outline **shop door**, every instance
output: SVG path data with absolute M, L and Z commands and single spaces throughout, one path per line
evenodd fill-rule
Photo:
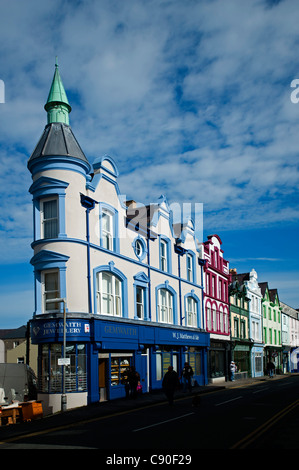
M 99 359 L 98 371 L 99 373 L 99 390 L 100 402 L 102 401 L 106 401 L 107 399 L 106 379 L 107 361 L 107 359 Z
M 136 371 L 139 372 L 140 376 L 140 380 L 142 387 L 142 391 L 144 392 L 148 392 L 149 388 L 148 381 L 148 354 L 140 354 L 136 355 Z

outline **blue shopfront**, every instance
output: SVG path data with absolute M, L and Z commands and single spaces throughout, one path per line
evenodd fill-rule
M 67 393 L 87 393 L 87 403 L 113 399 L 125 396 L 125 390 L 122 381 L 122 376 L 130 365 L 134 365 L 140 375 L 143 392 L 148 392 L 162 387 L 162 379 L 170 364 L 180 373 L 186 360 L 190 363 L 194 371 L 194 382 L 200 385 L 208 384 L 207 369 L 207 353 L 210 342 L 210 335 L 203 330 L 157 324 L 150 322 L 137 323 L 129 320 L 114 321 L 109 318 L 94 316 L 88 319 L 84 318 L 67 318 L 66 325 L 66 347 L 65 356 L 68 360 L 68 364 L 65 368 Z M 63 368 L 59 364 L 59 360 L 63 356 L 63 319 L 46 319 L 40 318 L 31 321 L 31 338 L 33 343 L 39 345 L 38 364 L 39 389 L 41 393 L 61 393 Z

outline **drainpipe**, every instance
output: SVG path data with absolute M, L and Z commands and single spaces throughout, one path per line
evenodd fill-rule
M 175 245 L 174 245 L 174 249 L 175 251 L 178 255 L 178 267 L 179 287 L 179 297 L 180 317 L 180 324 L 182 327 L 183 319 L 186 318 L 182 316 L 182 307 L 181 296 L 182 298 L 181 291 L 181 269 L 180 258 L 188 251 L 176 243 Z
M 150 321 L 152 317 L 151 310 L 151 278 L 150 259 L 150 237 L 149 232 L 148 230 L 147 237 L 147 254 L 148 272 L 149 283 L 148 290 L 148 318 Z
M 201 293 L 202 291 L 201 299 L 202 307 L 201 305 L 202 317 L 202 330 L 205 330 L 205 326 L 204 303 L 204 280 L 203 275 L 204 277 L 204 271 L 203 269 L 206 263 L 206 261 L 201 259 L 202 258 L 198 258 L 198 264 L 200 265 L 201 269 L 201 282 L 202 286 Z
M 86 210 L 86 229 L 87 251 L 87 272 L 88 294 L 88 305 L 89 313 L 93 312 L 92 311 L 92 299 L 91 290 L 92 292 L 91 285 L 90 262 L 90 239 L 89 218 L 89 214 L 92 209 L 94 209 L 95 205 L 97 202 L 89 197 L 82 194 L 81 195 L 81 204 Z

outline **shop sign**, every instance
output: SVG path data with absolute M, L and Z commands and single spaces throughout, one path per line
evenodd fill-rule
M 61 366 L 69 366 L 70 364 L 70 358 L 58 358 L 58 365 Z
M 64 324 L 62 319 L 60 320 L 53 320 L 41 322 L 37 321 L 31 323 L 31 334 L 32 340 L 44 341 L 54 339 L 60 339 L 63 337 L 64 329 Z M 90 335 L 90 327 L 89 322 L 83 321 L 78 319 L 70 320 L 67 319 L 66 324 L 66 335 L 68 340 L 82 338 L 86 340 Z
M 197 346 L 205 344 L 208 340 L 207 335 L 203 336 L 202 334 L 195 332 L 187 332 L 185 329 L 184 331 L 167 329 L 165 330 L 159 329 L 158 338 L 156 338 L 156 342 L 158 343 L 162 341 L 169 344 L 192 345 L 197 345 Z
M 103 328 L 103 334 L 104 336 L 108 336 L 126 338 L 135 338 L 135 340 L 138 336 L 138 330 L 136 327 L 119 325 L 112 325 L 108 324 L 110 325 L 105 325 Z
M 195 333 L 195 334 L 184 333 L 180 332 L 173 332 L 172 334 L 172 338 L 178 340 L 183 340 L 190 341 L 188 340 L 195 341 L 199 341 L 199 335 Z

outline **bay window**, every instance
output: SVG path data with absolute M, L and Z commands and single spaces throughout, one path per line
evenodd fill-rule
M 57 342 L 53 344 L 43 344 L 41 347 L 41 352 L 39 362 L 38 387 L 40 393 L 61 393 L 63 388 L 63 366 L 59 364 L 58 360 L 63 356 L 63 346 Z M 65 382 L 66 392 L 87 391 L 87 361 L 86 346 L 84 343 L 78 344 L 67 343 L 66 347 L 65 356 L 70 359 L 70 366 L 65 368 Z

